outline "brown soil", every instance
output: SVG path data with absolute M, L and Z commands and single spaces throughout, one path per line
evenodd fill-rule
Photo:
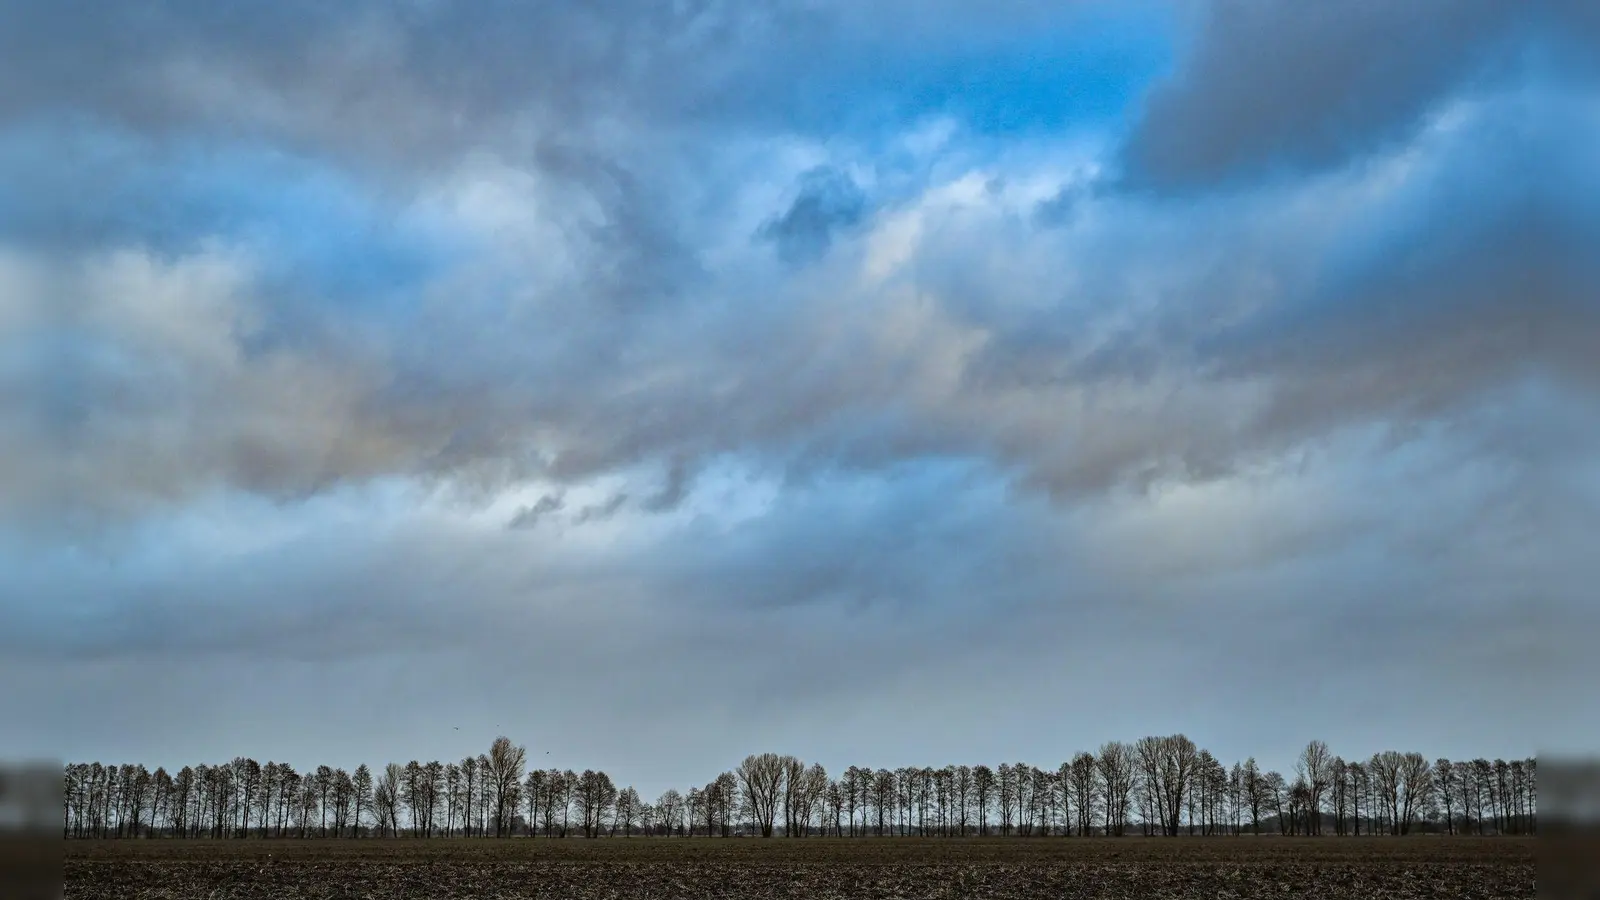
M 70 900 L 191 900 L 350 898 L 482 898 L 613 898 L 784 898 L 876 900 L 891 898 L 1511 898 L 1535 896 L 1534 843 L 1530 840 L 1427 837 L 1362 839 L 1209 838 L 1129 839 L 1062 838 L 965 840 L 915 839 L 784 840 L 622 839 L 607 840 L 173 841 L 67 842 L 64 896 Z

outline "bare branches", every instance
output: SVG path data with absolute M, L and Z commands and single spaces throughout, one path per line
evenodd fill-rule
M 743 798 L 763 837 L 772 837 L 776 810 L 786 773 L 793 758 L 770 753 L 747 756 L 736 771 Z
M 510 835 L 519 784 L 522 778 L 526 757 L 525 747 L 513 745 L 509 738 L 500 736 L 492 743 L 488 756 L 487 776 L 492 787 L 496 804 L 494 818 L 497 836 Z
M 1325 818 L 1336 835 L 1436 833 L 1525 834 L 1536 832 L 1536 760 L 1430 761 L 1419 753 L 1383 751 L 1362 762 L 1345 762 L 1320 741 L 1310 741 L 1296 759 L 1291 778 L 1260 768 L 1253 757 L 1229 767 L 1182 734 L 1105 743 L 1096 754 L 1081 752 L 1052 768 L 1020 763 L 877 768 L 850 766 L 837 778 L 790 755 L 754 754 L 701 787 L 664 791 L 652 805 L 603 771 L 535 770 L 524 774 L 526 750 L 500 736 L 486 754 L 451 763 L 411 761 L 378 769 L 318 766 L 301 774 L 288 764 L 237 758 L 226 764 L 151 771 L 140 765 L 69 764 L 63 770 L 64 837 L 291 837 L 568 836 L 574 828 L 587 837 L 777 835 L 918 835 L 1123 836 L 1131 824 L 1147 834 L 1323 834 Z

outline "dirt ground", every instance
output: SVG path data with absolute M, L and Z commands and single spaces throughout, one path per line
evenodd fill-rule
M 786 898 L 874 900 L 893 898 L 1514 898 L 1535 896 L 1534 844 L 1531 839 L 1434 837 L 1357 839 L 1211 838 L 1129 839 L 750 839 L 506 840 L 174 841 L 66 842 L 64 874 L 67 900 L 181 900 L 387 898 L 643 900 L 647 898 Z

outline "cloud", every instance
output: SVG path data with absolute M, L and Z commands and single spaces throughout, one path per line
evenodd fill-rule
M 1219 753 L 1290 753 L 1315 733 L 1355 743 L 1413 733 L 1472 754 L 1462 696 L 1521 726 L 1537 717 L 1538 682 L 1592 676 L 1584 595 L 1600 486 L 1594 471 L 1600 169 L 1586 152 L 1600 133 L 1582 4 L 1516 19 L 1512 5 L 1188 6 L 949 4 L 274 5 L 222 15 L 213 5 L 18 6 L 0 49 L 29 78 L 0 84 L 0 217 L 0 633 L 6 677 L 54 685 L 41 701 L 6 700 L 71 751 L 193 755 L 230 727 L 293 755 L 323 752 L 281 685 L 338 685 L 373 737 L 327 739 L 372 761 L 416 735 L 392 711 L 449 701 L 490 729 L 535 686 L 602 669 L 615 677 L 543 697 L 527 732 L 560 735 L 582 764 L 686 770 L 740 738 L 838 761 L 901 764 L 941 739 L 949 754 L 1050 756 L 1087 742 L 1204 725 Z M 1260 672 L 1298 670 L 1312 644 L 1351 664 L 1349 692 L 1312 708 Z M 954 739 L 911 714 L 933 696 L 965 726 Z M 130 727 L 118 712 L 161 698 L 163 728 Z M 1216 692 L 1176 702 L 1165 687 L 1201 671 Z M 1040 702 L 1086 712 L 1035 733 Z M 1114 703 L 1077 671 L 1119 671 Z M 502 660 L 518 668 L 514 684 L 481 677 Z M 475 753 L 428 739 L 411 753 Z M 204 729 L 171 710 L 205 710 Z
M 23 345 L 49 349 L 31 368 L 10 374 L 31 384 L 4 473 L 16 490 L 7 491 L 6 511 L 16 520 L 45 522 L 62 515 L 118 516 L 187 497 L 218 482 L 280 496 L 311 493 L 358 473 L 378 476 L 408 451 L 399 448 L 399 434 L 364 417 L 359 409 L 377 386 L 374 366 L 352 345 L 337 360 L 291 347 L 252 348 L 250 340 L 262 323 L 249 258 L 218 248 L 169 263 L 136 251 L 111 251 L 39 275 L 38 293 L 20 299 L 33 313 L 32 326 L 6 336 Z
M 1512 69 L 1531 14 L 1523 7 L 1486 0 L 1429 0 L 1400 4 L 1372 0 L 1329 6 L 1233 0 L 1219 0 L 1192 8 L 1200 27 L 1178 70 L 1148 96 L 1141 119 L 1128 140 L 1125 161 L 1133 183 L 1178 188 L 1262 177 L 1266 173 L 1313 171 L 1392 149 L 1416 133 L 1428 113 L 1451 96 Z
M 987 457 L 1064 500 L 1129 484 L 1224 477 L 1344 429 L 1381 421 L 1399 430 L 1460 415 L 1530 373 L 1571 378 L 1593 370 L 1583 348 L 1596 326 L 1583 247 L 1600 229 L 1594 208 L 1551 188 L 1595 179 L 1582 157 L 1559 151 L 1546 122 L 1596 122 L 1580 95 L 1527 88 L 1455 105 L 1436 128 L 1365 166 L 1194 203 L 1109 192 L 1079 197 L 1072 221 L 1043 225 L 1036 211 L 1083 178 L 1023 168 L 964 170 L 860 221 L 803 273 L 771 268 L 745 240 L 701 252 L 722 262 L 678 283 L 676 298 L 653 302 L 617 286 L 648 239 L 629 238 L 621 255 L 582 209 L 549 211 L 549 202 L 600 188 L 487 164 L 431 184 L 407 215 L 460 250 L 399 294 L 379 288 L 366 306 L 320 302 L 336 289 L 305 281 L 311 303 L 284 302 L 267 243 L 203 243 L 176 257 L 126 249 L 79 253 L 52 273 L 53 287 L 78 313 L 53 328 L 83 360 L 57 383 L 54 441 L 71 443 L 68 456 L 40 443 L 18 459 L 61 476 L 32 482 L 74 486 L 67 506 L 128 512 L 222 483 L 286 498 L 384 475 L 438 479 L 485 495 L 534 476 L 570 485 L 643 466 L 664 468 L 664 484 L 628 491 L 656 510 L 676 506 L 706 462 L 732 453 L 801 477 L 813 467 L 882 468 L 926 454 Z M 647 254 L 636 273 L 673 263 L 671 249 Z M 1549 160 L 1538 172 L 1514 167 L 1531 154 Z M 804 184 L 839 186 L 814 170 Z M 66 478 L 69 460 L 86 479 Z
M 991 724 L 969 743 L 941 745 L 958 759 L 1053 759 L 1113 736 L 1133 737 L 1168 722 L 1228 757 L 1253 753 L 1287 762 L 1304 733 L 1331 734 L 1345 753 L 1398 733 L 1435 753 L 1474 752 L 1483 735 L 1441 733 L 1416 711 L 1452 707 L 1462 684 L 1480 684 L 1473 702 L 1524 723 L 1528 684 L 1593 668 L 1579 647 L 1514 650 L 1503 637 L 1536 609 L 1546 628 L 1590 629 L 1576 609 L 1537 599 L 1551 582 L 1539 556 L 1510 555 L 1496 489 L 1516 480 L 1455 462 L 1445 435 L 1374 463 L 1359 441 L 1331 448 L 1309 477 L 1291 466 L 1244 480 L 1086 504 L 1069 511 L 1011 492 L 999 472 L 962 463 L 903 465 L 891 477 L 836 475 L 799 487 L 766 484 L 772 502 L 737 511 L 716 503 L 650 519 L 643 531 L 621 511 L 605 537 L 504 530 L 502 520 L 441 502 L 414 488 L 348 490 L 291 506 L 221 496 L 123 536 L 114 563 L 60 547 L 17 566 L 23 548 L 0 544 L 0 591 L 39 601 L 4 613 L 7 672 L 43 655 L 62 672 L 53 696 L 74 700 L 72 717 L 7 696 L 15 720 L 50 724 L 66 753 L 94 755 L 109 740 L 138 758 L 169 764 L 207 758 L 219 716 L 235 741 L 262 740 L 260 753 L 303 763 L 343 755 L 371 763 L 397 754 L 456 758 L 466 751 L 383 714 L 390 702 L 355 703 L 340 729 L 258 731 L 243 714 L 304 722 L 304 705 L 279 708 L 284 682 L 336 674 L 337 695 L 449 704 L 473 738 L 490 728 L 554 746 L 628 780 L 658 778 L 657 789 L 713 775 L 724 763 L 730 733 L 750 745 L 780 745 L 837 768 L 868 756 L 891 765 L 931 739 L 913 710 L 936 688 L 942 716 Z M 1308 648 L 1353 663 L 1345 684 L 1356 694 L 1302 713 L 1289 695 L 1261 685 L 1260 673 L 1303 665 Z M 164 715 L 162 727 L 128 728 L 82 710 L 125 701 L 118 672 L 151 671 L 138 685 L 208 715 Z M 514 701 L 528 690 L 600 666 L 612 676 L 590 690 L 555 692 L 532 713 Z M 674 750 L 659 771 L 612 745 L 619 726 Z M 905 722 L 909 734 L 862 745 L 849 736 L 854 722 Z M 1164 684 L 1204 670 L 1213 689 L 1175 706 Z M 1118 671 L 1117 705 L 1092 702 L 1106 687 L 1072 674 L 1083 668 Z M 1037 727 L 1040 698 L 1074 705 L 1073 722 Z M 484 660 L 515 659 L 519 680 L 482 679 Z M 1277 715 L 1265 723 L 1236 700 L 1269 696 Z M 279 671 L 281 678 L 204 679 L 224 659 L 227 673 Z M 1511 734 L 1482 752 L 1525 753 Z M 1476 683 L 1489 658 L 1500 663 L 1495 679 Z M 1507 605 L 1509 584 L 1529 599 Z M 1435 678 L 1414 677 L 1419 656 Z M 1417 504 L 1396 509 L 1397 491 Z
M 623 491 L 611 496 L 601 503 L 587 505 L 579 509 L 574 518 L 574 524 L 582 524 L 590 522 L 602 522 L 610 519 L 616 515 L 628 501 L 629 495 Z
M 831 244 L 834 230 L 854 225 L 861 220 L 866 208 L 866 197 L 847 172 L 824 166 L 811 169 L 801 174 L 799 192 L 786 212 L 764 223 L 757 233 L 758 238 L 774 243 L 779 258 L 791 265 L 800 265 L 814 261 L 825 255 Z
M 507 527 L 515 529 L 520 528 L 530 528 L 535 526 L 543 519 L 564 509 L 565 503 L 563 496 L 555 494 L 545 494 L 540 497 L 537 502 L 529 506 L 522 506 L 509 522 Z

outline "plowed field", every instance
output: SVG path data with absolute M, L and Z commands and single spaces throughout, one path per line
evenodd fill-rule
M 641 900 L 645 898 L 785 898 L 869 900 L 936 898 L 1510 898 L 1535 896 L 1534 846 L 1531 840 L 1427 837 L 1286 839 L 1281 837 L 1129 839 L 778 839 L 422 840 L 186 842 L 170 841 L 67 842 L 64 875 L 67 900 L 184 900 L 390 898 Z

